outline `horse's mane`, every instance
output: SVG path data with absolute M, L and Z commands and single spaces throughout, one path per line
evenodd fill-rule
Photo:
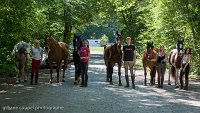
M 57 41 L 52 37 L 48 37 L 47 40 L 48 43 L 50 43 L 50 48 L 48 49 L 54 49 L 54 48 L 58 47 L 59 43 L 58 45 L 58 41 Z

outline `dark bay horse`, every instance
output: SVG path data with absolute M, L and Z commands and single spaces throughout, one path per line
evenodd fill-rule
M 80 76 L 81 72 L 80 61 L 79 48 L 83 46 L 81 38 L 81 36 L 79 36 L 75 34 L 74 33 L 73 45 L 74 49 L 73 50 L 73 58 L 75 69 L 75 80 L 74 84 L 77 85 L 80 83 Z
M 143 66 L 145 79 L 144 82 L 145 87 L 147 84 L 146 85 L 147 79 L 146 80 L 147 72 L 147 67 L 149 67 L 150 71 L 150 78 L 151 76 L 150 83 L 151 85 L 155 85 L 155 77 L 156 73 L 157 57 L 157 49 L 154 48 L 153 43 L 154 42 L 147 42 L 147 46 L 145 51 L 143 52 L 142 59 Z
M 12 53 L 16 67 L 17 73 L 16 79 L 17 79 L 16 81 L 17 83 L 22 82 L 26 82 L 27 80 L 27 76 L 24 74 L 25 68 L 27 65 L 29 57 L 30 49 L 30 44 L 22 41 L 20 42 L 15 45 Z
M 119 82 L 119 86 L 122 86 L 121 79 L 121 69 L 122 61 L 122 57 L 121 42 L 122 37 L 117 31 L 116 43 L 113 45 L 106 47 L 104 47 L 104 59 L 106 67 L 107 73 L 107 81 L 109 81 L 111 85 L 113 84 L 112 77 L 113 72 L 113 68 L 116 62 L 118 65 L 118 72 Z
M 53 68 L 52 63 L 55 62 L 56 62 L 57 66 L 56 73 L 57 71 L 57 81 L 55 82 L 59 83 L 60 71 L 62 60 L 64 60 L 63 72 L 62 81 L 63 82 L 64 82 L 65 72 L 65 68 L 67 67 L 68 55 L 68 51 L 66 43 L 62 42 L 59 42 L 55 40 L 52 36 L 48 35 L 46 35 L 46 41 L 45 39 L 46 47 L 48 50 L 48 59 L 50 66 L 50 81 L 48 82 L 52 83 L 53 81 L 52 82 L 53 78 L 52 79 Z
M 170 77 L 170 73 L 174 79 L 175 77 L 175 85 L 177 89 L 179 86 L 179 82 L 178 80 L 179 76 L 179 72 L 182 64 L 183 54 L 184 40 L 180 41 L 178 38 L 178 42 L 176 44 L 176 49 L 174 49 L 170 52 L 169 57 L 169 61 L 170 65 L 169 72 L 168 85 L 171 85 Z

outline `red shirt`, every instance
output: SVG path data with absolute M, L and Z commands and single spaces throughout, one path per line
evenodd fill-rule
M 81 47 L 80 50 L 81 63 L 82 62 L 88 62 L 89 60 L 90 49 L 88 48 Z M 88 58 L 85 58 L 86 57 Z

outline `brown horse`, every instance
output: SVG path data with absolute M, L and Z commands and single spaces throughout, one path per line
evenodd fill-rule
M 68 55 L 68 50 L 66 44 L 67 43 L 61 42 L 57 42 L 52 36 L 48 35 L 47 36 L 45 42 L 46 43 L 46 47 L 48 50 L 48 59 L 50 66 L 50 81 L 48 82 L 52 83 L 53 81 L 52 82 L 53 78 L 52 79 L 53 68 L 52 63 L 55 62 L 56 62 L 57 66 L 56 73 L 57 71 L 57 81 L 55 82 L 59 83 L 60 70 L 61 66 L 62 60 L 64 60 L 63 73 L 62 81 L 64 82 L 65 72 L 65 68 L 67 67 Z
M 157 50 L 154 48 L 153 43 L 154 42 L 147 42 L 147 46 L 145 51 L 143 52 L 142 59 L 143 66 L 145 79 L 144 82 L 145 87 L 147 84 L 146 85 L 147 79 L 146 80 L 147 72 L 146 70 L 148 66 L 150 70 L 150 76 L 151 78 L 150 83 L 151 85 L 155 85 L 155 76 L 156 72 L 157 56 Z
M 179 80 L 178 82 L 180 68 L 181 68 L 183 56 L 183 52 L 184 40 L 180 41 L 178 38 L 178 41 L 176 45 L 176 49 L 173 49 L 170 53 L 169 58 L 169 62 L 171 66 L 171 68 L 169 68 L 169 72 L 168 85 L 171 85 L 170 77 L 170 73 L 174 79 L 175 77 L 175 84 L 176 88 L 179 88 Z
M 104 47 L 104 59 L 107 71 L 107 81 L 109 81 L 111 85 L 113 84 L 112 77 L 113 72 L 113 68 L 116 62 L 118 65 L 118 72 L 119 82 L 119 86 L 122 86 L 121 79 L 121 73 L 122 57 L 121 44 L 121 40 L 122 36 L 117 32 L 116 43 L 113 45 L 106 47 Z

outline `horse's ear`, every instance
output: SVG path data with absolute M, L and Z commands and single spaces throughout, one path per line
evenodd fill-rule
M 152 40 L 152 44 L 153 46 L 153 42 Z
M 119 35 L 118 31 L 117 30 L 116 34 Z
M 74 32 L 74 37 L 76 37 L 76 34 Z
M 178 43 L 180 41 L 178 38 Z
M 122 32 L 121 30 L 121 34 L 122 36 Z
M 148 46 L 148 42 L 147 40 L 147 44 Z
M 184 42 L 184 39 L 181 41 Z

